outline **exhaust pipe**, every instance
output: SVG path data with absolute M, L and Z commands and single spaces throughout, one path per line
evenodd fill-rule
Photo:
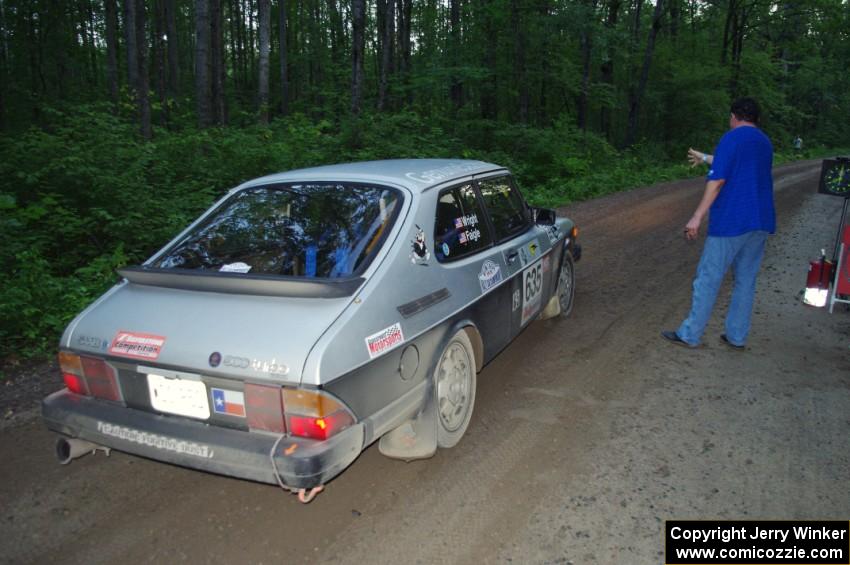
M 57 439 L 56 448 L 56 454 L 59 461 L 63 465 L 71 462 L 72 460 L 89 453 L 93 453 L 99 449 L 105 451 L 106 454 L 109 455 L 110 448 L 91 443 L 87 441 L 74 438 L 67 438 L 61 437 Z

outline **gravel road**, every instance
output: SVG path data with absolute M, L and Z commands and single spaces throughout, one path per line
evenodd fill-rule
M 661 184 L 571 206 L 564 210 L 582 228 L 583 259 L 578 263 L 576 307 L 570 319 L 536 322 L 479 374 L 476 408 L 469 430 L 459 445 L 424 461 L 408 463 L 385 459 L 373 445 L 308 506 L 275 487 L 199 473 L 122 454 L 87 456 L 61 467 L 52 455 L 54 439 L 30 408 L 0 427 L 0 561 L 18 563 L 487 563 L 662 564 L 663 528 L 666 519 L 850 519 L 850 312 L 842 306 L 833 314 L 800 304 L 807 266 L 823 246 L 831 251 L 843 201 L 815 193 L 821 163 L 809 160 L 775 170 L 779 230 L 770 240 L 759 284 L 751 339 L 746 351 L 734 351 L 718 341 L 729 290 L 724 289 L 701 349 L 676 348 L 659 337 L 659 330 L 676 327 L 688 310 L 692 279 L 702 242 L 685 242 L 681 230 L 701 196 L 701 179 Z

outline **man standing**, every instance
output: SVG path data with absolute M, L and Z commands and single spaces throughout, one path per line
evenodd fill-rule
M 708 234 L 693 284 L 692 306 L 689 314 L 676 331 L 661 331 L 663 337 L 678 345 L 697 347 L 707 324 L 723 279 L 731 265 L 734 275 L 734 287 L 721 341 L 736 349 L 743 349 L 749 333 L 757 276 L 768 235 L 775 233 L 775 214 L 773 197 L 772 168 L 773 149 L 770 140 L 758 127 L 759 107 L 751 98 L 740 98 L 731 105 L 730 129 L 721 139 L 713 156 L 689 149 L 689 158 L 692 164 L 704 162 L 710 165 L 704 194 L 695 212 L 684 228 L 687 240 L 696 240 L 703 219 L 710 210 Z

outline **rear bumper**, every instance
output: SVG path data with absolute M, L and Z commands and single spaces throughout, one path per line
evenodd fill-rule
M 326 441 L 319 441 L 288 437 L 271 434 L 230 429 L 183 418 L 160 415 L 133 409 L 100 400 L 80 396 L 63 389 L 45 398 L 42 403 L 42 415 L 49 429 L 62 434 L 136 455 L 200 470 L 277 485 L 276 473 L 285 486 L 295 489 L 310 488 L 327 483 L 355 460 L 363 448 L 364 428 L 362 423 L 355 424 Z

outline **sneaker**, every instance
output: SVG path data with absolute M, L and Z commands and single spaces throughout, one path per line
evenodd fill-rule
M 661 336 L 671 342 L 677 345 L 686 347 L 691 348 L 695 348 L 699 345 L 692 345 L 685 341 L 681 339 L 675 331 L 669 330 L 665 330 L 661 332 Z
M 723 343 L 732 348 L 736 350 L 744 350 L 746 346 L 742 345 L 738 345 L 733 343 L 727 338 L 726 334 L 721 334 L 720 338 Z

